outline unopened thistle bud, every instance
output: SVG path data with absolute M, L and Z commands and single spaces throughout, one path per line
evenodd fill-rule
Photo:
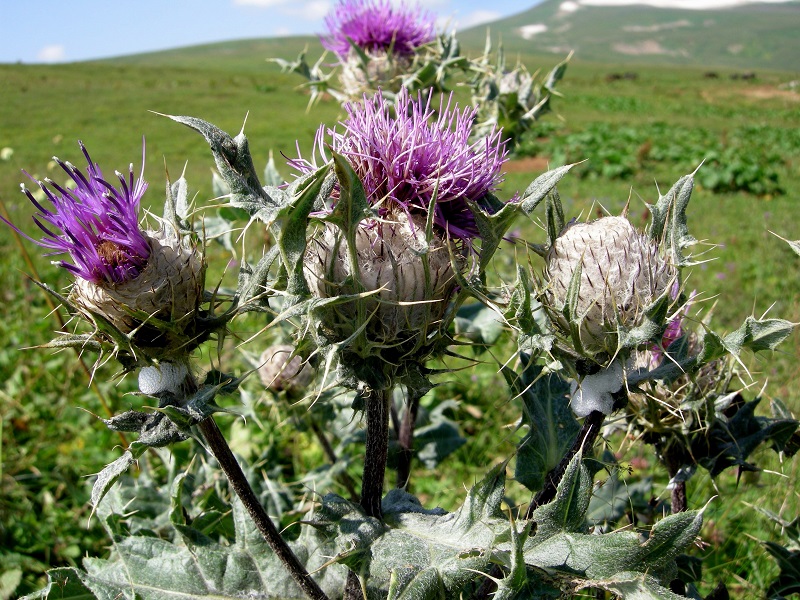
M 86 174 L 71 164 L 55 159 L 71 180 L 70 185 L 63 187 L 52 181 L 34 180 L 54 209 L 46 209 L 24 185 L 22 190 L 39 211 L 33 220 L 45 234 L 40 240 L 28 239 L 56 254 L 68 254 L 73 262 L 60 261 L 56 263 L 77 277 L 69 298 L 85 317 L 99 327 L 98 318 L 105 319 L 120 332 L 129 336 L 133 345 L 155 359 L 164 359 L 187 345 L 186 335 L 202 297 L 204 269 L 203 261 L 194 248 L 185 247 L 177 231 L 141 231 L 138 220 L 140 202 L 147 185 L 141 177 L 135 178 L 132 164 L 127 177 L 117 172 L 118 186 L 106 180 L 81 143 L 80 147 L 88 163 Z
M 341 69 L 339 79 L 342 91 L 347 99 L 357 99 L 366 93 L 371 93 L 378 89 L 396 92 L 401 88 L 400 76 L 407 73 L 412 63 L 412 58 L 405 56 L 394 56 L 384 50 L 373 50 L 364 54 L 369 58 L 366 63 L 355 51 L 351 51 L 340 63 Z
M 302 357 L 293 354 L 294 348 L 289 345 L 275 345 L 268 348 L 261 354 L 258 372 L 259 377 L 264 386 L 273 391 L 301 391 L 307 387 L 311 381 L 312 373 L 310 366 L 303 361 Z
M 390 344 L 421 335 L 440 325 L 450 299 L 456 287 L 450 245 L 457 262 L 465 260 L 456 246 L 435 234 L 428 245 L 425 240 L 425 222 L 417 215 L 410 217 L 402 211 L 358 228 L 356 235 L 356 252 L 359 273 L 352 273 L 346 246 L 335 226 L 328 226 L 310 242 L 305 269 L 306 278 L 314 295 L 323 298 L 366 292 L 370 294 L 363 301 L 363 309 L 370 318 L 367 332 L 372 340 Z M 333 337 L 340 338 L 351 333 L 357 310 L 355 302 L 342 305 L 340 311 L 349 327 Z
M 645 310 L 670 289 L 676 280 L 677 270 L 661 256 L 657 246 L 645 235 L 638 232 L 625 217 L 606 217 L 592 222 L 575 224 L 566 229 L 554 242 L 546 258 L 547 303 L 559 326 L 566 333 L 570 333 L 570 325 L 564 315 L 564 310 L 569 300 L 569 292 L 576 270 L 580 268 L 579 288 L 573 318 L 573 327 L 577 324 L 580 343 L 584 352 L 590 355 L 602 353 L 614 354 L 618 349 L 618 333 L 620 329 L 633 329 L 642 323 Z

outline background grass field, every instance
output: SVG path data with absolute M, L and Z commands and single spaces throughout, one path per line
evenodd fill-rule
M 752 127 L 775 152 L 768 162 L 782 193 L 713 192 L 698 185 L 689 210 L 691 233 L 710 244 L 706 257 L 713 260 L 691 269 L 690 287 L 707 290 L 716 330 L 729 331 L 750 314 L 768 314 L 800 322 L 800 260 L 770 230 L 788 239 L 800 239 L 800 145 L 792 135 L 800 126 L 800 94 L 780 87 L 799 75 L 791 72 L 759 72 L 755 81 L 731 80 L 724 68 L 717 79 L 703 78 L 704 68 L 626 65 L 638 78 L 609 82 L 619 66 L 587 62 L 575 57 L 541 133 L 526 144 L 527 155 L 511 160 L 501 195 L 505 199 L 524 188 L 564 147 L 558 142 L 572 135 L 587 134 L 577 149 L 608 148 L 574 170 L 559 188 L 568 216 L 588 215 L 604 208 L 617 214 L 630 198 L 632 215 L 646 217 L 644 202 L 652 202 L 679 177 L 694 169 L 713 147 L 727 144 L 743 127 Z M 309 40 L 301 38 L 285 40 L 250 40 L 98 62 L 52 66 L 0 65 L 0 146 L 14 149 L 0 164 L 0 197 L 12 220 L 31 233 L 32 208 L 19 191 L 23 168 L 37 178 L 65 179 L 50 160 L 53 154 L 80 165 L 79 139 L 108 173 L 140 165 L 142 137 L 146 138 L 145 178 L 151 183 L 144 204 L 160 212 L 166 172 L 175 180 L 183 171 L 199 206 L 212 199 L 210 152 L 202 137 L 154 112 L 197 116 L 233 134 L 245 127 L 257 165 L 273 154 L 284 175 L 288 177 L 281 155 L 296 156 L 295 143 L 307 154 L 319 123 L 334 124 L 342 116 L 338 104 L 326 100 L 308 111 L 298 77 L 282 74 L 265 59 L 276 56 L 293 57 Z M 74 354 L 22 348 L 43 344 L 62 327 L 43 293 L 26 277 L 29 273 L 61 289 L 69 280 L 26 242 L 34 261 L 27 265 L 10 229 L 0 226 L 0 382 L 0 424 L 2 431 L 0 486 L 0 599 L 38 588 L 46 567 L 79 563 L 82 556 L 104 554 L 106 541 L 96 521 L 89 520 L 87 476 L 119 456 L 121 440 L 94 417 L 140 405 L 133 380 L 109 381 L 113 368 L 98 369 L 93 388 Z M 722 580 L 742 594 L 761 594 L 777 571 L 758 540 L 779 534 L 746 504 L 755 503 L 791 518 L 798 515 L 797 465 L 766 457 L 773 472 L 737 479 L 736 474 L 725 474 L 714 484 L 700 475 L 689 483 L 690 506 L 703 504 L 717 486 L 721 499 L 709 506 L 703 537 L 712 545 L 694 550 L 706 558 L 705 586 Z M 459 401 L 456 418 L 469 441 L 434 473 L 416 467 L 414 489 L 426 502 L 452 508 L 463 495 L 463 487 L 513 451 L 519 407 L 496 391 L 503 385 L 491 359 L 477 369 L 452 377 L 432 393 Z M 800 340 L 796 334 L 776 354 L 747 361 L 754 378 L 754 396 L 766 381 L 766 395 L 783 399 L 800 415 L 797 357 Z M 298 473 L 314 465 L 320 454 L 298 436 Z M 664 495 L 665 476 L 641 460 L 629 476 L 654 475 L 656 493 Z M 654 159 L 651 149 L 674 139 L 687 140 L 670 159 Z M 540 242 L 545 234 L 533 223 L 519 223 L 523 237 Z M 529 66 L 548 68 L 558 61 L 551 56 L 522 56 Z M 277 423 L 264 435 L 294 436 L 289 424 Z M 598 166 L 621 162 L 633 166 L 624 175 Z M 640 142 L 617 134 L 625 128 L 644 133 Z M 508 492 L 520 503 L 528 499 L 513 485 Z M 741 154 L 765 152 L 756 142 Z

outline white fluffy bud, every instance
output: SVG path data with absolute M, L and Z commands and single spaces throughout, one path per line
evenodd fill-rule
M 365 68 L 361 58 L 355 51 L 351 50 L 346 61 L 342 63 L 339 77 L 342 90 L 347 97 L 356 101 L 361 101 L 364 93 L 371 93 L 381 89 L 385 91 L 400 92 L 400 76 L 408 72 L 411 62 L 410 58 L 394 54 L 390 56 L 385 50 L 376 50 L 367 52 L 369 59 Z
M 566 304 L 569 287 L 577 267 L 581 267 L 580 284 L 576 311 L 580 321 L 579 334 L 584 350 L 590 353 L 615 352 L 617 343 L 617 325 L 632 329 L 641 323 L 644 310 L 671 288 L 677 276 L 677 270 L 660 255 L 657 246 L 646 235 L 639 233 L 625 217 L 607 217 L 591 222 L 572 225 L 556 239 L 547 256 L 548 303 L 557 316 L 559 324 L 566 332 L 570 328 L 561 314 Z
M 166 362 L 155 366 L 145 366 L 140 369 L 138 378 L 139 390 L 144 394 L 154 396 L 164 392 L 168 392 L 177 393 L 181 388 L 188 374 L 188 366 L 184 363 L 170 363 Z
M 436 327 L 443 316 L 456 285 L 448 245 L 435 232 L 426 253 L 425 222 L 416 216 L 411 219 L 401 211 L 390 218 L 359 227 L 356 233 L 356 251 L 359 270 L 357 276 L 364 289 L 358 290 L 350 282 L 351 269 L 346 243 L 340 236 L 338 229 L 329 225 L 309 243 L 305 265 L 305 274 L 312 293 L 317 297 L 326 298 L 363 292 L 375 292 L 363 300 L 366 315 L 370 320 L 367 330 L 372 340 L 389 343 L 426 333 L 430 327 Z M 352 302 L 335 307 L 337 318 L 344 337 L 360 324 L 353 322 L 357 316 L 356 303 Z M 423 256 L 427 256 L 427 274 Z
M 288 390 L 301 390 L 309 385 L 312 375 L 312 371 L 308 364 L 304 363 L 300 356 L 292 356 L 294 348 L 288 345 L 275 345 L 268 348 L 261 354 L 258 372 L 260 380 L 268 388 L 275 391 Z

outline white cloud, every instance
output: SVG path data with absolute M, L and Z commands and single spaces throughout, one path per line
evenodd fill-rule
M 789 2 L 794 0 L 578 0 L 579 4 L 585 6 L 624 6 L 637 4 L 653 6 L 659 8 L 673 8 L 703 10 L 710 9 L 725 8 L 756 3 L 776 3 Z
M 66 54 L 65 47 L 62 45 L 48 45 L 41 48 L 37 54 L 37 60 L 44 62 L 59 62 L 64 61 Z
M 306 3 L 300 9 L 292 10 L 292 14 L 299 14 L 304 18 L 310 20 L 316 20 L 324 18 L 332 8 L 331 3 L 326 0 L 313 0 Z
M 453 20 L 456 21 L 458 29 L 463 29 L 484 23 L 494 21 L 502 17 L 502 14 L 495 11 L 485 10 L 480 10 L 480 9 L 463 16 L 458 16 Z
M 558 9 L 564 12 L 573 12 L 579 9 L 579 3 L 571 0 L 567 0 L 569 1 L 562 2 Z

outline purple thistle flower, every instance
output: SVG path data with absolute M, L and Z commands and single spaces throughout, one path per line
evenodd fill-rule
M 139 204 L 147 185 L 141 177 L 135 180 L 132 164 L 127 178 L 118 171 L 119 188 L 104 179 L 98 165 L 93 163 L 83 143 L 78 143 L 88 163 L 86 175 L 70 163 L 53 158 L 75 184 L 74 189 L 68 189 L 49 179 L 40 181 L 27 174 L 39 187 L 54 207 L 53 211 L 46 209 L 22 183 L 21 188 L 39 212 L 32 218 L 45 235 L 39 240 L 35 240 L 8 221 L 2 219 L 20 234 L 42 247 L 51 250 L 46 256 L 68 253 L 75 264 L 59 261 L 55 263 L 83 279 L 96 283 L 120 284 L 136 278 L 147 264 L 151 249 L 147 239 L 139 228 L 138 221 Z
M 680 312 L 675 314 L 672 319 L 668 323 L 662 336 L 660 344 L 651 346 L 650 351 L 651 359 L 651 363 L 654 367 L 660 363 L 664 355 L 664 351 L 674 342 L 681 338 L 684 334 L 684 321 L 688 317 L 690 309 L 696 295 L 696 289 L 690 293 L 688 300 Z M 677 281 L 671 293 L 673 299 L 677 297 L 679 290 Z
M 343 59 L 350 52 L 351 42 L 366 52 L 391 50 L 396 54 L 409 57 L 417 47 L 434 40 L 434 17 L 417 6 L 397 7 L 392 6 L 389 0 L 342 0 L 325 19 L 328 33 L 321 36 L 322 45 Z
M 407 90 L 400 90 L 393 108 L 378 91 L 374 98 L 346 105 L 347 119 L 340 123 L 345 130 L 341 133 L 321 125 L 315 139 L 315 154 L 310 161 L 300 158 L 289 160 L 287 164 L 304 174 L 317 170 L 316 152 L 324 163 L 328 161 L 325 152 L 326 145 L 347 159 L 363 184 L 370 204 L 377 207 L 381 216 L 400 209 L 410 216 L 416 214 L 426 216 L 435 197 L 434 223 L 454 238 L 467 241 L 479 235 L 468 201 L 480 201 L 502 181 L 501 168 L 508 155 L 499 130 L 494 130 L 486 137 L 474 143 L 468 141 L 477 110 L 471 106 L 460 110 L 457 104 L 452 105 L 452 95 L 435 110 L 419 96 L 417 100 L 410 99 Z

